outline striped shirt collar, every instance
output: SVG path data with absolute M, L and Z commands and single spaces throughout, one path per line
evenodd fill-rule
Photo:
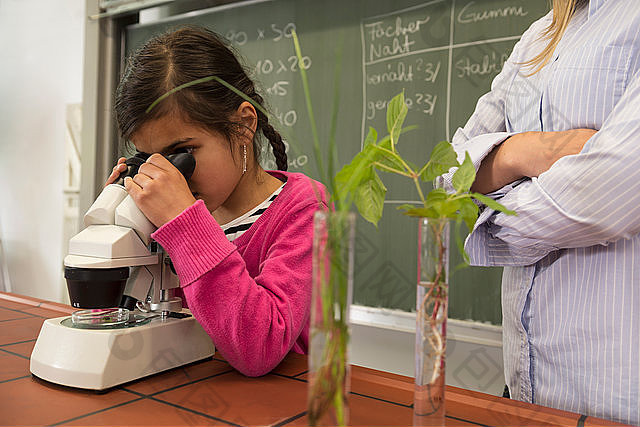
M 244 214 L 224 224 L 219 224 L 230 242 L 239 237 L 252 226 L 271 204 L 282 191 L 286 183 L 285 182 L 262 202 L 260 204 Z

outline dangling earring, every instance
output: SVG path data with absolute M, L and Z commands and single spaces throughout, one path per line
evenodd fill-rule
M 243 169 L 242 173 L 244 174 L 246 172 L 247 168 L 247 150 L 246 145 L 243 145 Z

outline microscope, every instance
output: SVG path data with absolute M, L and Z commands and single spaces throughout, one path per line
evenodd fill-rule
M 64 260 L 64 272 L 72 306 L 79 309 L 70 316 L 48 319 L 43 324 L 31 356 L 30 370 L 33 375 L 50 382 L 72 387 L 95 390 L 103 390 L 163 371 L 211 357 L 215 351 L 212 341 L 188 310 L 183 308 L 181 298 L 174 296 L 174 290 L 180 286 L 170 260 L 163 250 L 150 236 L 156 228 L 142 213 L 128 194 L 123 184 L 125 176 L 133 177 L 147 158 L 147 154 L 137 153 L 126 161 L 128 169 L 116 182 L 105 187 L 84 217 L 85 228 L 69 240 L 69 253 Z M 195 160 L 190 153 L 179 153 L 166 156 L 188 180 L 195 167 Z

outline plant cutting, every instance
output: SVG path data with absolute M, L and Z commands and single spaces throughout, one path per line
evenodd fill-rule
M 476 200 L 493 209 L 513 214 L 489 197 L 469 191 L 475 177 L 475 169 L 467 153 L 461 165 L 450 143 L 443 141 L 435 146 L 427 163 L 419 169 L 403 158 L 397 150 L 400 135 L 414 127 L 403 128 L 408 109 L 402 92 L 388 102 L 386 119 L 388 135 L 378 140 L 378 131 L 370 127 L 361 151 L 334 176 L 335 164 L 337 158 L 335 136 L 338 108 L 340 57 L 338 53 L 334 75 L 334 101 L 326 163 L 323 156 L 313 112 L 306 70 L 301 67 L 300 72 L 313 139 L 315 159 L 322 181 L 328 185 L 334 212 L 318 213 L 314 246 L 314 294 L 312 298 L 308 416 L 311 425 L 326 423 L 344 426 L 348 420 L 348 403 L 349 371 L 347 357 L 347 346 L 349 338 L 349 306 L 351 301 L 352 259 L 353 229 L 344 225 L 349 223 L 345 216 L 354 202 L 363 218 L 377 226 L 382 215 L 386 189 L 377 171 L 405 176 L 413 182 L 421 202 L 421 206 L 403 205 L 399 207 L 406 215 L 426 219 L 421 230 L 421 247 L 425 256 L 420 256 L 421 265 L 416 312 L 416 387 L 414 411 L 420 423 L 426 423 L 423 414 L 432 419 L 431 415 L 444 417 L 444 357 L 446 349 L 445 329 L 447 313 L 447 277 L 449 220 L 455 220 L 458 225 L 463 221 L 471 231 L 478 215 Z M 450 194 L 440 187 L 427 192 L 423 187 L 454 167 L 458 168 L 452 179 L 455 192 Z M 298 38 L 294 32 L 293 39 L 297 57 L 301 62 L 302 54 Z M 464 250 L 460 241 L 460 249 L 464 257 Z
M 419 275 L 416 306 L 416 353 L 414 407 L 414 424 L 425 425 L 444 425 L 444 363 L 446 348 L 446 327 L 448 296 L 448 276 L 449 222 L 454 221 L 459 226 L 463 221 L 471 231 L 478 217 L 479 208 L 476 201 L 496 210 L 511 215 L 516 214 L 487 196 L 469 191 L 475 179 L 475 168 L 467 152 L 461 165 L 458 161 L 456 153 L 450 143 L 444 140 L 435 146 L 426 164 L 418 168 L 402 157 L 397 148 L 400 135 L 407 130 L 403 126 L 408 110 L 404 100 L 404 94 L 400 93 L 388 103 L 386 119 L 388 135 L 378 141 L 378 132 L 370 127 L 361 151 L 335 177 L 338 200 L 353 200 L 362 217 L 377 226 L 382 215 L 386 189 L 377 171 L 400 175 L 409 179 L 416 188 L 421 204 L 417 206 L 406 204 L 399 207 L 408 216 L 421 218 L 419 249 Z M 425 187 L 455 166 L 457 169 L 452 178 L 453 192 L 448 193 L 444 188 L 435 188 L 425 192 Z M 458 240 L 460 249 L 466 261 L 462 242 Z
M 328 143 L 323 147 L 320 142 L 313 110 L 307 74 L 303 66 L 299 68 L 311 130 L 315 162 L 322 181 L 328 188 L 329 209 L 317 211 L 314 220 L 313 281 L 310 323 L 308 404 L 307 416 L 310 425 L 347 425 L 349 418 L 350 367 L 348 363 L 348 345 L 350 337 L 350 307 L 352 298 L 355 216 L 350 210 L 351 200 L 336 197 L 338 193 L 336 177 L 337 161 L 336 132 L 339 106 L 341 50 L 338 46 L 334 71 L 333 104 Z M 302 54 L 297 34 L 293 32 L 294 47 L 298 60 L 302 62 Z M 327 150 L 325 159 L 323 148 Z

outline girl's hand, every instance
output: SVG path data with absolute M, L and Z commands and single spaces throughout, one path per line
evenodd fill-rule
M 514 135 L 492 150 L 483 160 L 476 175 L 476 179 L 471 188 L 472 191 L 487 194 L 524 177 L 536 177 L 550 168 L 556 161 L 565 156 L 579 153 L 587 141 L 598 131 L 584 128 L 565 131 L 551 132 L 526 132 Z
M 113 169 L 105 184 L 105 187 L 109 185 L 114 183 L 121 173 L 126 172 L 127 168 L 126 163 L 125 165 L 126 158 L 124 157 L 120 157 L 122 158 L 119 158 L 116 165 Z
M 160 227 L 177 216 L 196 201 L 190 190 L 186 181 L 180 171 L 171 164 L 168 159 L 157 153 L 150 156 L 144 164 L 140 166 L 138 173 L 134 177 L 125 179 L 125 187 L 139 208 L 144 214 L 156 227 Z

